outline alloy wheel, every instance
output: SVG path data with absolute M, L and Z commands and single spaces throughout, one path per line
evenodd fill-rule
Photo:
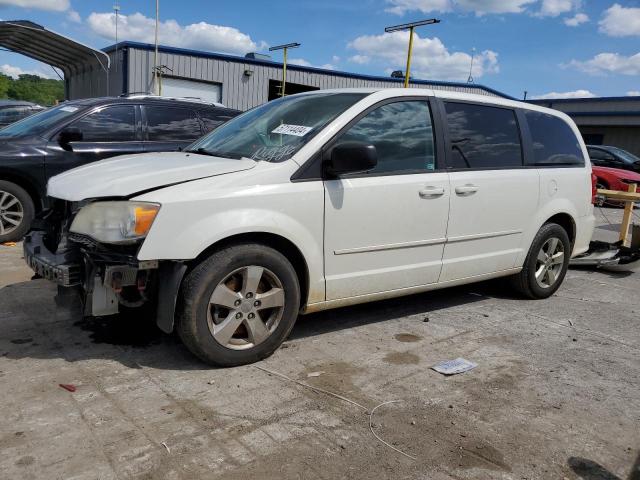
M 241 350 L 255 347 L 266 340 L 277 329 L 283 314 L 285 303 L 285 293 L 280 279 L 271 271 L 263 267 L 252 265 L 235 270 L 223 279 L 214 289 L 209 301 L 207 316 L 209 330 L 216 341 L 223 346 L 230 349 Z
M 543 244 L 537 256 L 536 262 L 535 277 L 537 284 L 542 288 L 549 288 L 555 285 L 562 271 L 565 259 L 565 255 L 564 246 L 561 240 L 556 237 L 552 237 Z
M 23 206 L 17 197 L 10 193 L 0 190 L 0 235 L 5 235 L 10 233 L 17 229 L 22 223 L 24 216 L 24 211 Z

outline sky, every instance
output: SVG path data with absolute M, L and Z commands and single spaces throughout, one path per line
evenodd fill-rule
M 160 44 L 241 55 L 251 51 L 267 53 L 269 46 L 292 42 L 302 43 L 301 47 L 288 53 L 290 63 L 387 77 L 393 70 L 404 69 L 408 39 L 408 32 L 384 33 L 384 27 L 432 17 L 440 19 L 441 23 L 418 28 L 415 37 L 411 77 L 464 82 L 468 79 L 473 55 L 472 80 L 521 99 L 526 90 L 529 98 L 553 98 L 640 95 L 640 0 L 269 0 L 179 0 L 160 0 Z M 0 20 L 27 19 L 93 47 L 100 48 L 113 44 L 115 38 L 114 3 L 120 4 L 119 39 L 152 43 L 154 35 L 155 0 L 0 0 Z M 0 51 L 0 71 L 14 77 L 21 73 L 35 73 L 48 78 L 57 78 L 52 68 L 14 53 Z M 275 51 L 274 60 L 281 61 L 281 53 Z

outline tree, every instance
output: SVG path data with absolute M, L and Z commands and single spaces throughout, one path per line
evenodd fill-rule
M 12 78 L 3 74 L 0 73 L 0 98 L 7 98 L 8 96 L 8 90 L 11 84 L 12 80 Z
M 43 105 L 52 105 L 59 101 L 64 99 L 64 86 L 63 82 L 59 80 L 47 79 L 35 75 L 23 74 L 16 80 L 5 75 L 0 74 L 0 98 L 5 98 L 29 101 Z

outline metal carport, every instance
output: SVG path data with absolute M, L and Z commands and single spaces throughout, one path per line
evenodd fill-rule
M 80 78 L 96 69 L 102 70 L 104 81 L 97 81 L 95 87 L 91 84 L 92 96 L 109 95 L 109 78 L 110 56 L 103 51 L 97 50 L 49 30 L 38 24 L 24 20 L 0 21 L 0 46 L 12 51 L 29 57 L 60 69 L 65 74 L 65 94 L 68 98 L 69 85 L 67 80 L 72 77 Z M 94 78 L 96 76 L 87 75 Z

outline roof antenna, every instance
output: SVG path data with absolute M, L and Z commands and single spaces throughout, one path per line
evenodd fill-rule
M 472 49 L 472 53 L 470 65 L 469 75 L 467 81 L 467 83 L 473 83 L 474 81 L 472 74 L 473 64 L 476 51 L 476 49 L 474 46 Z
M 527 97 L 528 91 L 525 90 L 524 93 L 523 97 L 523 101 L 526 101 Z

